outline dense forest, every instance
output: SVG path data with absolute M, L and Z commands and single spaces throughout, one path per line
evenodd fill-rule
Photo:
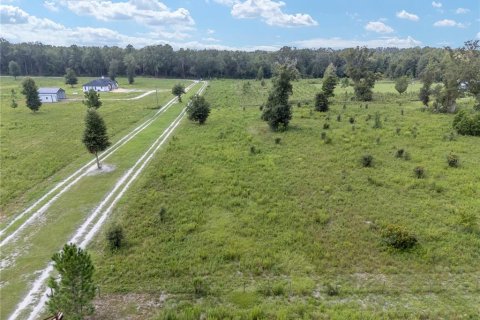
M 337 50 L 321 48 L 317 49 L 300 49 L 284 47 L 275 52 L 263 51 L 248 52 L 238 51 L 181 49 L 176 51 L 169 45 L 155 45 L 137 49 L 130 45 L 125 48 L 115 47 L 81 47 L 74 45 L 68 47 L 45 45 L 41 43 L 22 43 L 14 44 L 0 38 L 0 72 L 3 76 L 9 73 L 9 62 L 14 61 L 19 65 L 19 75 L 62 76 L 67 68 L 73 69 L 77 75 L 96 76 L 113 74 L 126 75 L 129 68 L 137 75 L 161 77 L 190 78 L 254 78 L 263 77 L 268 78 L 272 75 L 274 63 L 288 59 L 296 61 L 296 66 L 302 77 L 322 77 L 327 67 L 331 62 L 336 68 L 337 75 L 341 77 L 345 75 L 346 61 L 345 57 L 347 49 Z M 441 65 L 446 53 L 445 48 L 418 47 L 409 49 L 387 48 L 370 49 L 372 62 L 370 65 L 371 71 L 385 78 L 397 78 L 403 76 L 419 78 L 428 65 Z

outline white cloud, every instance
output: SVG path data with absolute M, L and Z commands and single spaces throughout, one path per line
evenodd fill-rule
M 454 27 L 465 28 L 465 25 L 463 24 L 450 19 L 445 19 L 437 21 L 433 24 L 433 26 L 438 27 Z
M 214 0 L 215 2 L 232 7 L 231 12 L 232 16 L 239 19 L 250 19 L 259 18 L 267 24 L 271 26 L 288 27 L 315 26 L 319 24 L 308 14 L 299 13 L 295 14 L 288 14 L 281 11 L 286 4 L 282 1 L 266 0 L 247 0 L 243 1 L 239 0 Z
M 478 32 L 476 36 L 478 40 L 479 38 L 480 40 L 480 32 Z
M 366 24 L 365 27 L 366 30 L 375 32 L 380 33 L 392 33 L 394 30 L 389 26 L 380 21 L 371 21 Z
M 401 19 L 405 19 L 413 21 L 419 21 L 419 19 L 420 19 L 418 15 L 410 13 L 405 10 L 403 10 L 401 11 L 396 13 L 396 16 Z
M 208 37 L 206 38 L 202 38 L 203 41 L 210 42 L 220 42 L 220 40 L 213 37 Z
M 210 35 L 215 33 L 215 30 L 211 29 L 207 29 L 207 34 L 209 34 Z
M 436 8 L 440 8 L 442 7 L 442 3 L 433 1 L 432 4 L 433 7 Z
M 45 9 L 46 8 L 50 11 L 54 12 L 58 12 L 59 10 L 59 6 L 53 1 L 44 1 L 43 5 L 44 5 Z
M 8 5 L 0 5 L 0 23 L 3 24 L 19 24 L 28 22 L 28 14 L 20 8 Z
M 407 38 L 389 37 L 384 37 L 376 39 L 366 40 L 356 40 L 337 38 L 318 38 L 300 41 L 297 41 L 296 44 L 301 48 L 345 48 L 361 46 L 365 46 L 370 48 L 387 47 L 407 48 L 419 46 L 423 43 L 409 36 Z
M 457 13 L 455 14 L 466 14 L 470 12 L 470 9 L 464 8 L 457 8 L 455 12 Z

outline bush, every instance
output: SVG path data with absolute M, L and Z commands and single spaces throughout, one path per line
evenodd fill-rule
M 362 156 L 361 160 L 363 167 L 372 167 L 373 165 L 373 160 L 374 160 L 372 155 L 368 154 Z
M 275 144 L 280 144 L 281 142 L 281 138 L 277 137 L 276 139 L 275 137 Z
M 319 92 L 315 97 L 315 110 L 321 112 L 327 112 L 329 109 L 329 105 L 328 96 L 324 93 L 323 92 Z
M 459 167 L 460 163 L 459 157 L 457 155 L 450 153 L 447 157 L 447 162 L 450 167 Z
M 355 118 L 354 117 L 350 117 L 349 120 L 350 124 L 354 124 L 355 122 Z
M 425 169 L 421 166 L 416 166 L 418 167 L 414 168 L 414 174 L 416 178 L 421 179 L 425 177 Z
M 324 140 L 325 140 L 327 135 L 326 132 L 322 132 L 321 135 L 321 139 Z
M 324 123 L 323 128 L 323 129 L 328 130 L 330 128 L 330 124 L 328 123 Z
M 327 283 L 326 286 L 326 292 L 328 296 L 338 296 L 339 294 L 339 289 L 337 285 L 333 285 L 329 283 Z
M 401 250 L 406 250 L 412 248 L 416 245 L 418 241 L 416 236 L 407 231 L 404 227 L 396 225 L 388 225 L 383 229 L 382 234 L 382 238 L 384 243 L 389 246 L 396 249 Z
M 480 113 L 478 113 L 471 115 L 465 110 L 461 110 L 455 117 L 453 121 L 453 127 L 459 134 L 463 135 L 480 136 Z
M 395 154 L 395 157 L 398 158 L 403 158 L 404 154 L 405 154 L 405 150 L 403 149 L 398 149 Z
M 124 234 L 123 227 L 115 224 L 111 226 L 107 232 L 106 237 L 109 244 L 109 246 L 112 251 L 115 250 L 119 249 L 122 245 L 124 240 Z
M 193 121 L 199 122 L 199 124 L 204 124 L 210 113 L 210 105 L 205 99 L 203 96 L 195 95 L 191 100 L 187 107 L 187 110 L 188 118 Z
M 340 114 L 336 116 L 338 117 L 336 118 L 338 122 L 341 122 L 341 115 Z

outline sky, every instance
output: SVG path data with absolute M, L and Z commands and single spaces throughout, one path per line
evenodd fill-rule
M 49 45 L 124 46 L 130 44 L 137 48 L 152 45 L 169 43 L 174 49 L 185 48 L 199 49 L 208 48 L 235 50 L 276 50 L 284 46 L 303 48 L 341 48 L 358 46 L 377 47 L 397 47 L 402 48 L 419 46 L 441 47 L 445 46 L 460 47 L 467 40 L 480 39 L 480 0 L 474 0 L 289 0 L 108 0 L 0 0 L 0 36 L 13 43 L 38 41 Z

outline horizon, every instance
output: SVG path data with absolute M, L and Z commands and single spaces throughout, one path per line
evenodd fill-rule
M 283 47 L 302 49 L 332 49 L 336 50 L 359 46 L 373 49 L 427 47 L 437 48 L 446 47 L 460 48 L 465 41 L 480 39 L 480 5 L 467 0 L 423 1 L 412 3 L 397 0 L 387 4 L 373 0 L 368 0 L 363 3 L 350 3 L 346 0 L 322 4 L 303 1 L 251 0 L 200 0 L 196 1 L 150 0 L 95 1 L 47 0 L 30 1 L 22 0 L 3 0 L 0 9 L 1 28 L 0 37 L 12 43 L 26 43 L 39 42 L 45 45 L 60 46 L 78 45 L 84 47 L 103 46 L 123 48 L 130 44 L 136 49 L 156 45 L 170 45 L 174 50 L 185 49 L 199 50 L 208 49 L 235 51 L 277 51 Z

